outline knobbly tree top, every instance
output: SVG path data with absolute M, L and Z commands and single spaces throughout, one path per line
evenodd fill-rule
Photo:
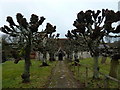
M 68 31 L 67 35 L 65 35 L 69 38 L 73 38 L 74 37 L 78 38 L 79 37 L 83 38 L 85 40 L 85 44 L 88 46 L 92 56 L 96 55 L 97 57 L 100 54 L 99 49 L 100 51 L 99 46 L 101 43 L 105 43 L 104 41 L 104 37 L 106 36 L 110 36 L 110 32 L 111 33 L 119 34 L 120 32 L 120 25 L 118 24 L 115 26 L 111 25 L 114 23 L 118 23 L 116 22 L 120 21 L 120 11 L 114 12 L 116 11 L 105 9 L 107 10 L 103 9 L 101 10 L 97 10 L 96 12 L 93 10 L 81 11 L 77 14 L 77 19 L 74 21 L 73 26 L 74 26 L 77 28 L 71 31 Z M 106 49 L 104 50 L 108 53 L 110 52 Z M 105 48 L 106 48 L 105 44 L 104 47 Z

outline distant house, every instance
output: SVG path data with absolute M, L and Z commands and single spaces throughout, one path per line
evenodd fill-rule
M 57 53 L 61 50 L 64 52 L 65 55 L 63 56 L 63 60 L 65 60 L 66 57 L 67 57 L 67 55 L 65 51 L 66 45 L 65 45 L 65 42 L 67 42 L 68 39 L 67 38 L 60 38 L 56 40 L 58 41 L 58 46 L 59 46 L 59 48 L 58 51 L 55 53 L 55 55 L 54 55 L 57 60 L 59 59 L 59 55 L 56 56 L 56 53 Z M 87 52 L 87 51 L 83 51 L 82 52 L 80 51 L 78 52 L 78 58 L 88 58 L 88 57 L 91 57 L 90 52 Z M 33 52 L 33 53 L 31 53 L 31 57 L 32 59 L 38 59 L 39 60 L 39 59 L 42 59 L 43 55 L 41 52 L 39 56 L 38 52 Z M 47 60 L 49 60 L 49 53 L 47 53 Z M 72 59 L 74 59 L 74 51 L 73 50 Z M 61 49 L 59 50 L 59 49 Z
M 80 51 L 76 54 L 78 54 L 78 58 L 87 58 L 91 57 L 90 52 L 84 51 Z M 68 39 L 66 38 L 61 38 L 58 40 L 59 46 L 60 47 L 65 51 L 64 48 L 66 48 L 66 45 L 64 45 L 66 41 L 67 42 Z M 75 54 L 73 50 L 72 59 L 74 59 L 74 56 Z

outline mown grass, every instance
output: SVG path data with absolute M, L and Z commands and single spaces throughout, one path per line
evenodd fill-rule
M 3 64 L 2 65 L 2 88 L 44 88 L 49 79 L 47 78 L 50 76 L 52 68 L 55 66 L 56 62 L 49 62 L 47 63 L 51 66 L 40 67 L 41 62 L 36 60 L 31 60 L 32 64 L 31 68 L 30 69 L 30 81 L 31 79 L 30 83 L 22 83 L 21 74 L 23 73 L 24 67 L 24 60 L 21 60 L 18 64 L 14 64 L 13 61 L 8 61 Z
M 99 79 L 96 80 L 92 78 L 93 76 L 93 65 L 94 63 L 93 58 L 88 58 L 84 59 L 81 59 L 79 63 L 80 63 L 80 66 L 75 66 L 75 67 L 70 64 L 74 64 L 72 63 L 74 62 L 70 63 L 69 64 L 70 67 L 69 67 L 74 74 L 74 77 L 82 83 L 84 83 L 87 88 L 104 88 L 105 86 L 105 77 L 103 75 L 99 75 Z M 106 75 L 109 75 L 110 67 L 110 58 L 107 58 L 106 62 L 103 64 L 101 64 L 101 58 L 99 58 L 99 64 L 100 70 L 98 70 Z M 111 88 L 117 88 L 118 87 L 118 83 L 111 80 L 109 80 L 109 82 L 108 87 Z M 86 79 L 86 71 L 87 69 L 88 71 L 88 76 Z M 88 68 L 88 69 L 85 68 L 86 65 Z

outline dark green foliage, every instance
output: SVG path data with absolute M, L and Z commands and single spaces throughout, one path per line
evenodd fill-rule
M 51 34 L 56 31 L 55 28 L 56 30 L 56 26 L 53 26 L 49 23 L 47 23 L 45 31 L 48 33 L 46 34 Z
M 22 26 L 26 29 L 27 29 L 28 23 L 26 19 L 27 18 L 21 18 L 20 23 L 21 27 Z
M 102 9 L 102 17 L 105 17 L 105 9 Z
M 101 12 L 100 9 L 99 11 L 98 9 L 96 14 L 95 11 L 92 11 L 92 13 L 94 20 L 96 20 L 98 16 Z
M 9 22 L 10 26 L 14 25 L 15 27 L 15 24 L 11 16 L 8 16 L 6 21 Z
M 106 20 L 105 18 L 105 23 L 109 21 L 114 22 L 118 21 L 118 18 L 116 16 L 117 14 L 112 10 L 108 10 L 107 8 L 105 12 L 105 16 Z
M 33 33 L 38 31 L 38 27 L 44 22 L 45 18 L 43 17 L 39 18 L 41 19 L 39 20 L 37 15 L 33 14 L 32 13 L 30 20 L 30 25 L 31 23 L 30 27 L 29 27 L 32 32 Z
M 39 22 L 38 20 L 39 24 L 40 25 L 44 22 L 45 18 L 44 17 L 40 17 L 40 18 Z
M 120 13 L 119 11 L 115 12 L 113 10 L 103 9 L 101 10 L 103 11 L 97 10 L 97 12 L 90 10 L 84 11 L 86 12 L 81 11 L 77 14 L 77 18 L 75 22 L 74 20 L 73 26 L 74 26 L 77 28 L 73 30 L 75 31 L 72 30 L 72 31 L 75 35 L 75 32 L 80 33 L 86 36 L 91 38 L 93 40 L 99 40 L 103 38 L 105 33 L 109 35 L 110 32 L 115 33 L 119 33 L 120 31 L 119 26 L 119 24 L 116 28 L 112 27 L 112 23 L 119 21 L 120 19 L 119 17 Z M 100 26 L 103 21 L 104 23 L 104 25 L 100 27 Z M 69 35 L 70 37 L 70 34 Z
M 21 24 L 21 20 L 23 17 L 24 16 L 20 13 L 17 13 L 16 18 L 18 23 Z
M 58 32 L 56 36 L 58 38 L 60 34 Z
M 101 23 L 101 19 L 102 19 L 100 15 L 98 18 L 98 23 Z
M 92 17 L 92 12 L 93 11 L 89 10 L 85 12 L 85 19 L 87 23 L 87 24 L 91 24 L 92 26 L 93 22 Z
M 84 17 L 85 19 L 85 15 L 83 11 L 82 11 L 78 13 L 77 16 L 77 21 L 80 23 L 84 23 L 85 21 Z
M 32 13 L 30 20 L 30 24 L 34 24 L 37 23 L 39 19 L 37 15 L 33 14 Z
M 68 32 L 65 36 L 69 38 L 72 38 L 72 35 L 69 29 Z
M 77 28 L 76 32 L 83 33 L 85 33 L 85 24 L 83 23 L 79 23 L 76 21 L 74 21 L 73 26 L 75 26 Z
M 2 27 L 0 28 L 3 33 L 9 34 L 8 31 L 6 31 L 4 27 Z
M 100 27 L 96 27 L 93 32 L 90 36 L 91 39 L 94 40 L 98 38 L 101 34 L 102 32 L 101 33 L 102 28 Z
M 29 27 L 29 28 L 33 34 L 33 32 L 36 32 L 38 31 L 38 26 L 39 28 L 38 24 L 34 24 Z
M 77 34 L 75 30 L 70 31 L 73 33 L 76 38 L 76 36 Z
M 8 26 L 4 25 L 4 27 L 8 32 L 12 32 L 12 31 Z

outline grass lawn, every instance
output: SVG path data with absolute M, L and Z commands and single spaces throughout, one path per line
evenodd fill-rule
M 70 64 L 72 63 L 69 63 L 69 67 L 73 73 L 75 78 L 81 82 L 85 84 L 85 82 L 87 82 L 86 87 L 89 88 L 103 88 L 105 85 L 105 81 L 104 83 L 105 77 L 102 75 L 99 76 L 101 77 L 97 80 L 93 80 L 92 78 L 93 74 L 93 63 L 94 63 L 92 58 L 88 58 L 84 59 L 81 59 L 79 63 L 83 65 L 77 66 L 75 66 L 75 67 Z M 100 70 L 99 71 L 107 75 L 109 75 L 110 67 L 110 58 L 107 58 L 106 63 L 105 64 L 101 64 L 101 58 L 99 58 L 99 64 Z M 114 88 L 118 87 L 118 83 L 115 82 L 110 80 L 109 84 L 109 88 Z M 83 66 L 88 66 L 89 67 L 88 70 L 88 76 L 86 79 L 86 68 Z
M 30 60 L 32 61 L 32 65 L 30 69 L 30 81 L 31 79 L 30 83 L 22 83 L 21 74 L 23 73 L 24 67 L 24 60 L 21 60 L 18 64 L 14 64 L 14 62 L 12 61 L 8 61 L 3 64 L 2 65 L 2 88 L 9 88 L 7 87 L 12 88 L 44 88 L 49 79 L 48 79 L 51 74 L 51 71 L 54 66 L 55 66 L 56 62 L 49 62 L 47 63 L 51 66 L 42 67 L 39 67 L 41 63 L 40 61 L 34 60 Z

